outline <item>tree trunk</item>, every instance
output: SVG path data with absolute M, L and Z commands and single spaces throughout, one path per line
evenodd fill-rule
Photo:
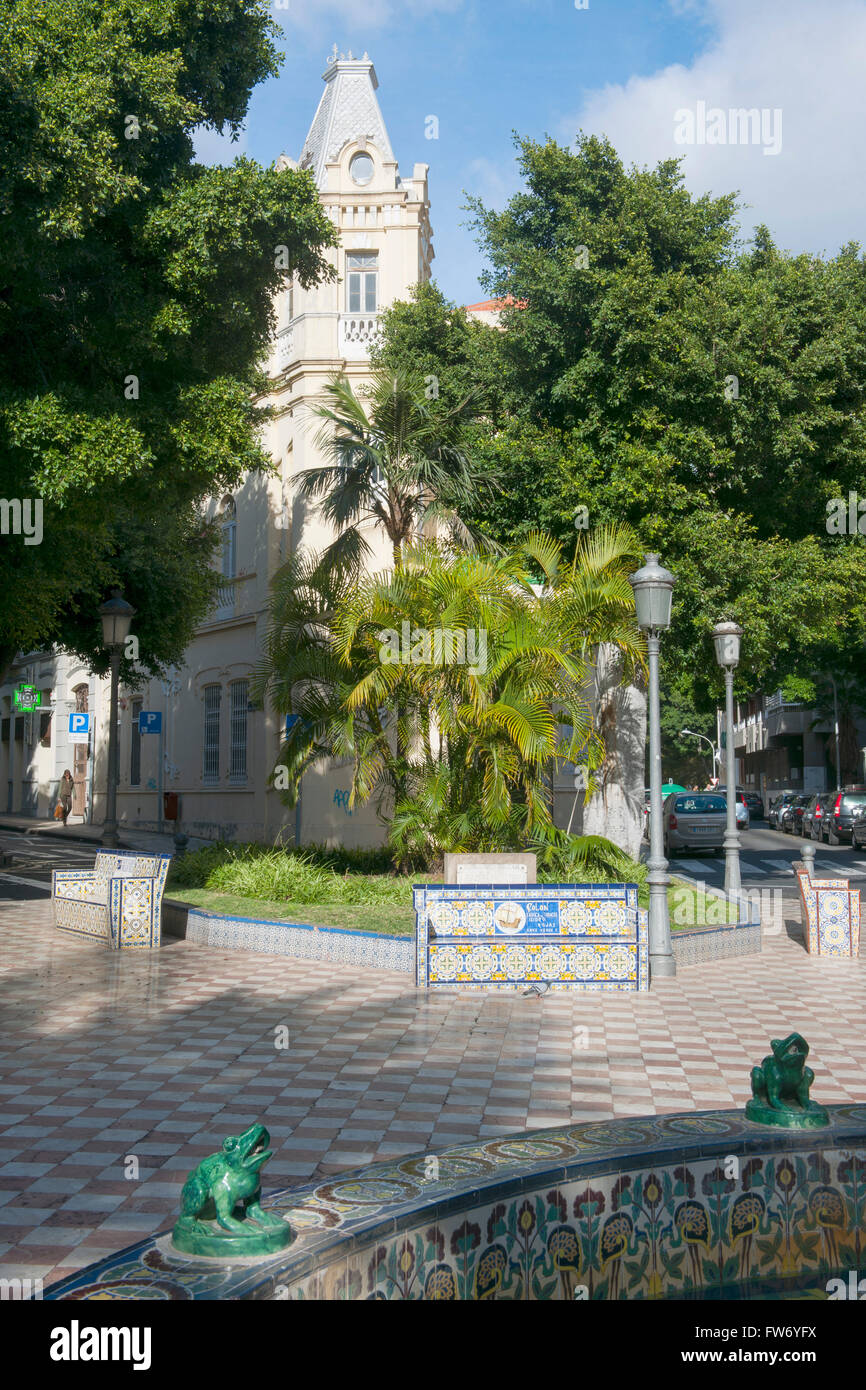
M 622 657 L 617 648 L 610 644 L 602 644 L 597 650 L 594 671 L 593 709 L 595 728 L 604 742 L 604 761 L 595 774 L 598 789 L 583 811 L 582 833 L 606 836 L 635 859 L 639 856 L 644 826 L 645 804 L 645 761 L 647 710 L 647 696 L 645 686 L 621 685 Z

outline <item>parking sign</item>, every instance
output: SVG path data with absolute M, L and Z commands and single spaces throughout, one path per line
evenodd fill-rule
M 160 734 L 162 731 L 162 713 L 155 711 L 145 711 L 143 710 L 139 712 L 139 734 Z
M 89 740 L 91 714 L 84 712 L 74 712 L 69 714 L 68 721 L 68 728 L 69 742 L 73 744 L 80 743 L 86 744 Z

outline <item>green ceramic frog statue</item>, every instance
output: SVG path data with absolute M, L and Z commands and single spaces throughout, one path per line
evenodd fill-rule
M 293 1238 L 291 1228 L 277 1215 L 264 1211 L 261 1206 L 261 1168 L 271 1156 L 268 1131 L 262 1124 L 255 1123 L 240 1135 L 226 1137 L 220 1151 L 205 1158 L 189 1175 L 181 1192 L 181 1215 L 174 1227 L 172 1238 L 174 1246 L 185 1253 L 221 1257 L 271 1254 L 288 1246 Z
M 805 1065 L 810 1046 L 800 1034 L 792 1033 L 785 1040 L 771 1040 L 772 1054 L 764 1058 L 760 1066 L 754 1067 L 751 1072 L 752 1098 L 746 1105 L 746 1117 L 754 1122 L 792 1128 L 806 1128 L 821 1127 L 830 1123 L 827 1110 L 809 1098 L 809 1091 L 815 1078 L 812 1069 Z

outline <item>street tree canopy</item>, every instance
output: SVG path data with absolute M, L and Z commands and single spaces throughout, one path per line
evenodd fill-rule
M 469 200 L 488 267 L 487 292 L 514 301 L 501 315 L 506 332 L 467 326 L 465 313 L 431 290 L 388 315 L 381 359 L 394 365 L 420 349 L 420 333 L 435 344 L 443 393 L 479 385 L 486 407 L 467 446 L 479 467 L 497 473 L 501 489 L 470 519 L 503 545 L 513 545 L 539 526 L 572 547 L 584 530 L 611 523 L 627 523 L 677 576 L 672 629 L 663 645 L 663 685 L 690 727 L 707 731 L 722 685 L 709 634 L 718 617 L 735 617 L 747 630 L 737 684 L 744 690 L 776 685 L 854 650 L 864 675 L 866 549 L 862 536 L 827 531 L 831 500 L 866 491 L 866 264 L 857 247 L 846 246 L 832 259 L 782 254 L 764 227 L 746 250 L 737 243 L 737 195 L 691 197 L 675 159 L 650 170 L 625 169 L 609 141 L 581 135 L 574 148 L 519 139 L 518 156 L 526 187 L 499 212 Z
M 225 167 L 205 168 L 194 161 L 192 132 L 200 126 L 237 136 L 254 86 L 277 69 L 276 26 L 261 0 L 0 0 L 0 497 L 42 503 L 42 544 L 14 534 L 0 535 L 0 668 L 18 652 L 58 643 L 103 670 L 97 607 L 115 585 L 136 608 L 141 666 L 154 673 L 179 657 L 211 603 L 213 531 L 202 520 L 201 501 L 236 485 L 248 470 L 269 466 L 258 439 L 264 412 L 254 404 L 273 324 L 272 302 L 290 270 L 305 287 L 331 275 L 324 253 L 336 241 L 310 173 L 264 168 L 244 157 Z

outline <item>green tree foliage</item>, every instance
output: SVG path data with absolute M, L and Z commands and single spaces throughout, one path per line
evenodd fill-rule
M 866 264 L 854 246 L 830 260 L 781 254 L 764 228 L 746 253 L 736 246 L 736 196 L 691 198 L 675 160 L 651 170 L 625 170 L 609 142 L 581 136 L 574 150 L 528 140 L 517 142 L 526 187 L 499 213 L 470 202 L 489 263 L 487 290 L 516 301 L 503 315 L 505 334 L 483 328 L 471 354 L 452 306 L 427 301 L 424 324 L 434 315 L 445 380 L 499 382 L 469 445 L 479 467 L 497 471 L 502 489 L 474 518 L 498 543 L 512 544 L 540 524 L 568 549 L 586 526 L 626 522 L 677 576 L 672 632 L 664 643 L 664 687 L 689 725 L 703 731 L 722 689 L 708 632 L 718 617 L 735 616 L 747 630 L 738 682 L 741 689 L 776 685 L 787 675 L 856 651 L 862 668 L 866 558 L 861 536 L 827 535 L 827 500 L 866 490 L 864 460 L 866 337 Z M 417 350 L 421 308 L 405 304 L 389 322 L 384 351 L 397 358 L 405 343 Z
M 194 163 L 192 133 L 198 126 L 237 135 L 254 85 L 277 70 L 276 27 L 261 0 L 0 0 L 0 469 L 0 496 L 43 500 L 43 544 L 25 546 L 23 536 L 0 536 L 0 668 L 19 650 L 60 643 L 103 669 L 96 606 L 116 584 L 140 612 L 135 624 L 143 667 L 155 672 L 179 657 L 213 597 L 209 563 L 215 535 L 200 519 L 201 499 L 235 485 L 246 471 L 269 465 L 258 440 L 264 412 L 253 404 L 273 324 L 271 304 L 289 269 L 307 286 L 331 274 L 324 253 L 336 241 L 310 174 L 261 168 L 245 157 L 218 169 Z
M 257 677 L 257 694 L 296 716 L 277 764 L 286 770 L 286 799 L 294 805 L 301 777 L 308 769 L 336 758 L 353 762 L 352 801 L 373 800 L 384 816 L 393 810 L 389 837 L 400 860 L 434 862 L 445 850 L 507 848 L 529 841 L 557 846 L 563 838 L 552 826 L 548 778 L 552 758 L 566 759 L 592 767 L 599 754 L 588 698 L 588 663 L 594 646 L 603 640 L 618 646 L 630 670 L 644 659 L 627 572 L 635 562 L 635 538 L 624 528 L 601 529 L 581 546 L 573 563 L 552 539 L 536 532 L 508 555 L 469 553 L 428 543 L 404 551 L 396 570 L 348 582 L 343 571 L 296 558 L 282 571 L 275 586 L 267 651 Z

